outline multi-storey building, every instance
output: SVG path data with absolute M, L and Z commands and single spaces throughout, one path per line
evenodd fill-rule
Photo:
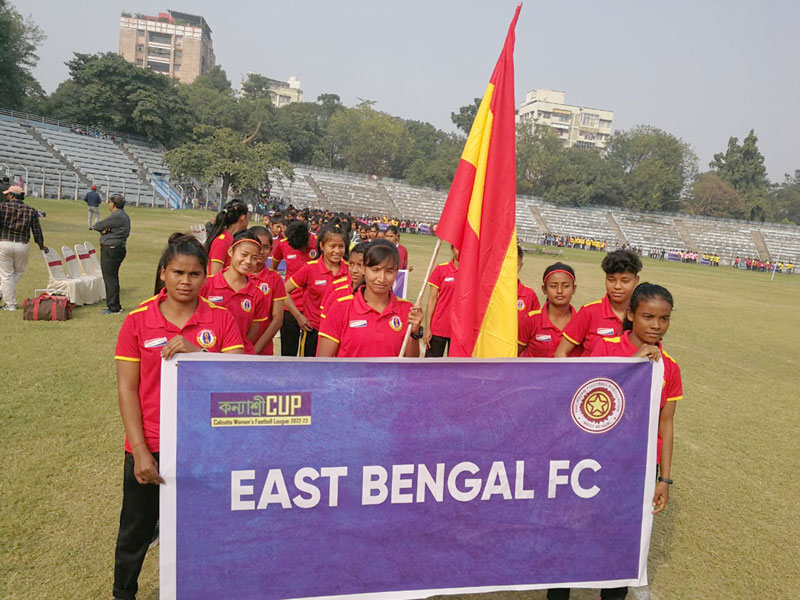
M 605 148 L 611 134 L 614 112 L 607 110 L 565 104 L 565 92 L 545 89 L 536 89 L 527 93 L 517 112 L 517 123 L 530 124 L 531 128 L 536 124 L 546 125 L 556 130 L 566 146 L 575 146 L 587 148 Z
M 132 63 L 175 78 L 184 83 L 191 83 L 194 79 L 210 70 L 216 64 L 210 28 L 203 17 L 170 10 L 157 16 L 123 13 L 120 20 L 119 54 Z

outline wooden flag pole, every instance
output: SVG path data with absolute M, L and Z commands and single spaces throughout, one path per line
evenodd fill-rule
M 418 295 L 415 305 L 421 305 L 422 300 L 426 289 L 427 283 L 438 255 L 442 242 L 442 238 L 437 238 L 437 242 L 434 249 L 423 283 Z M 411 326 L 410 323 L 407 327 L 403 342 L 399 356 L 400 358 L 404 357 L 410 337 L 411 331 Z M 419 343 L 416 339 L 414 343 Z

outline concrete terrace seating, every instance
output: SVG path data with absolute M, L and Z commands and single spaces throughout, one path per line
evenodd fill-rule
M 431 188 L 418 187 L 394 181 L 385 181 L 381 183 L 401 212 L 398 217 L 424 222 L 434 223 L 438 221 L 444 206 L 448 191 L 442 191 Z
M 300 166 L 295 165 L 294 170 L 295 180 L 292 181 L 284 177 L 272 176 L 273 186 L 273 190 L 280 195 L 285 198 L 296 207 L 301 208 L 312 208 L 319 207 L 321 203 L 316 194 L 305 179 L 305 177 L 308 173 Z
M 700 252 L 708 252 L 716 254 L 727 260 L 736 256 L 759 257 L 759 253 L 750 233 L 753 227 L 746 222 L 726 221 L 699 218 L 685 217 L 682 221 L 695 243 L 695 249 Z
M 153 203 L 153 189 L 149 184 L 140 182 L 140 175 L 145 180 L 147 174 L 139 174 L 137 166 L 118 148 L 112 140 L 76 134 L 64 129 L 38 126 L 37 131 L 51 144 L 85 174 L 94 180 L 96 185 L 105 192 L 109 184 L 105 176 L 110 178 L 110 192 L 124 193 L 128 202 L 135 202 L 138 193 L 142 204 L 148 205 Z M 154 203 L 163 205 L 163 198 L 157 197 Z
M 800 258 L 800 235 L 797 230 L 779 228 L 778 227 L 758 227 L 767 246 L 771 260 L 779 260 L 783 262 L 791 262 L 795 265 Z
M 609 243 L 613 243 L 617 236 L 608 223 L 605 216 L 606 211 L 594 208 L 559 207 L 543 201 L 539 202 L 531 201 L 539 210 L 549 228 L 551 233 L 558 235 L 577 236 L 585 236 L 596 239 L 609 241 Z
M 619 210 L 612 210 L 611 213 L 630 244 L 637 247 L 641 247 L 645 253 L 652 248 L 679 249 L 685 249 L 690 246 L 681 236 L 675 225 L 672 217 L 663 215 L 657 215 Z
M 534 243 L 539 241 L 542 232 L 531 212 L 529 203 L 532 199 L 517 197 L 516 202 L 516 224 L 518 241 L 523 242 L 530 242 Z
M 366 214 L 394 215 L 397 211 L 386 199 L 384 193 L 378 186 L 378 182 L 370 180 L 365 176 L 352 175 L 339 172 L 310 169 L 306 167 L 301 170 L 306 174 L 310 175 L 322 191 L 332 209 L 338 211 L 350 212 L 355 215 Z
M 155 175 L 165 177 L 169 177 L 169 170 L 163 161 L 163 154 L 159 149 L 143 144 L 127 141 L 121 144 L 137 159 L 145 165 L 151 175 Z
M 45 195 L 56 197 L 58 188 L 58 173 L 62 174 L 61 183 L 62 187 L 60 195 L 64 198 L 74 198 L 75 182 L 75 176 L 45 147 L 29 134 L 27 130 L 14 121 L 0 119 L 0 163 L 6 163 L 9 167 L 8 177 L 13 181 L 19 178 L 25 178 L 26 173 L 22 167 L 28 167 L 28 195 L 37 197 L 41 195 L 42 173 L 41 168 L 45 169 L 44 181 L 45 185 Z

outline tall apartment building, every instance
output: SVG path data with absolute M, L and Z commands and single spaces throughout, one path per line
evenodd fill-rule
M 210 70 L 216 64 L 210 28 L 203 17 L 170 10 L 157 16 L 122 13 L 120 21 L 119 54 L 129 62 L 175 78 L 184 83 L 191 83 L 194 79 Z
M 559 136 L 568 147 L 575 146 L 587 148 L 605 148 L 611 134 L 614 112 L 607 110 L 565 104 L 565 92 L 545 89 L 536 89 L 527 93 L 517 112 L 517 123 L 529 123 L 532 129 L 535 124 L 546 125 L 556 130 Z

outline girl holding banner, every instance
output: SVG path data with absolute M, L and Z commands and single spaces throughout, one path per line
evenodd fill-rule
M 405 357 L 419 357 L 419 341 L 421 337 L 422 311 L 420 307 L 398 298 L 391 292 L 400 262 L 399 254 L 392 243 L 376 241 L 370 243 L 364 257 L 364 285 L 355 290 L 353 294 L 338 299 L 326 308 L 325 316 L 321 320 L 319 345 L 317 351 L 317 357 L 368 357 L 397 356 L 403 345 L 406 328 L 410 323 L 413 343 L 408 344 Z
M 126 433 L 124 466 L 123 499 L 116 549 L 113 593 L 115 599 L 134 600 L 138 587 L 138 577 L 148 548 L 154 536 L 159 515 L 159 484 L 164 483 L 158 471 L 160 424 L 160 379 L 162 358 L 169 359 L 180 353 L 204 351 L 242 353 L 244 348 L 241 334 L 230 312 L 200 297 L 200 293 L 206 281 L 208 257 L 202 245 L 192 236 L 177 233 L 172 235 L 160 262 L 159 277 L 164 286 L 158 294 L 143 303 L 126 317 L 119 334 L 115 353 L 120 413 Z

